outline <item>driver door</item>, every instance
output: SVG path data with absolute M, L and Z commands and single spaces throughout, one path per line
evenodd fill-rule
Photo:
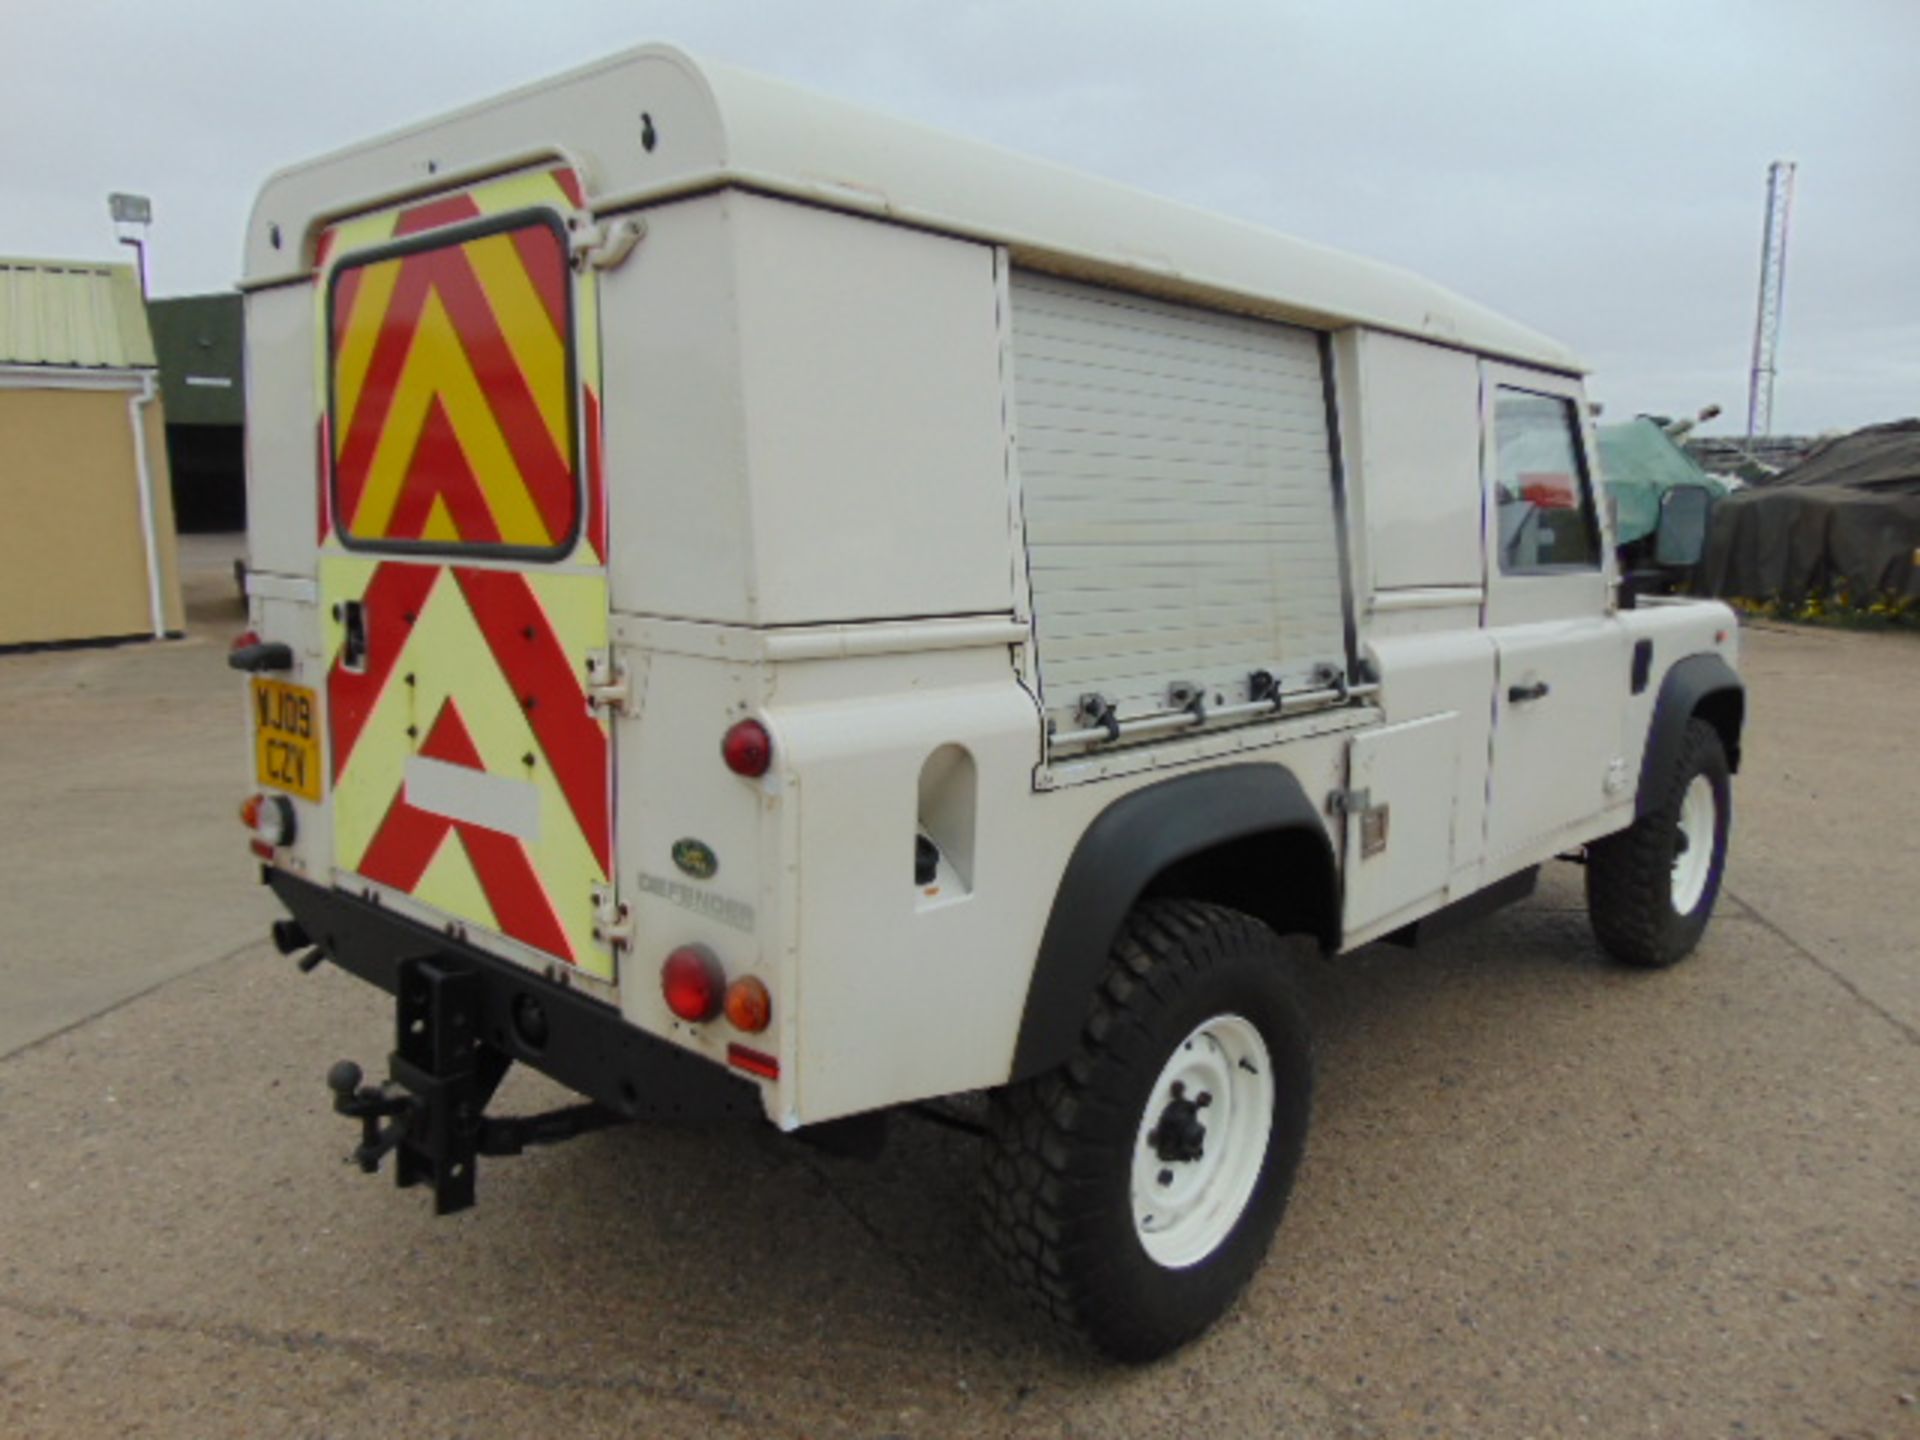
M 1621 739 L 1630 668 L 1629 646 L 1614 603 L 1612 549 L 1602 509 L 1596 504 L 1597 470 L 1581 385 L 1573 378 L 1491 363 L 1482 363 L 1483 477 L 1488 630 L 1497 648 L 1487 854 L 1494 867 L 1512 869 L 1591 836 L 1599 816 L 1628 797 Z

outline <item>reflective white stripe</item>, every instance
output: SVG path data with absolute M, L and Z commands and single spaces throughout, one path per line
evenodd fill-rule
M 519 781 L 416 755 L 405 762 L 406 801 L 417 809 L 533 842 L 539 835 L 540 798 L 538 788 L 531 782 Z
M 245 582 L 247 596 L 312 605 L 318 603 L 318 587 L 314 578 L 306 576 L 287 576 L 248 569 Z

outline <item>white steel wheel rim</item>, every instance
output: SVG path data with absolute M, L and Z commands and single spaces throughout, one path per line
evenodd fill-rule
M 1672 902 L 1676 913 L 1683 916 L 1691 913 L 1704 895 L 1711 869 L 1717 824 L 1717 807 L 1712 785 L 1707 776 L 1698 774 L 1691 781 L 1682 799 L 1677 826 L 1682 843 L 1676 846 L 1671 883 Z
M 1230 1234 L 1248 1205 L 1265 1160 L 1275 1108 L 1275 1083 L 1268 1050 L 1258 1030 L 1242 1016 L 1222 1013 L 1200 1024 L 1174 1049 L 1152 1088 L 1138 1128 L 1131 1171 L 1131 1206 L 1135 1232 L 1148 1257 L 1165 1268 L 1178 1269 L 1197 1264 L 1213 1253 Z M 1163 1159 L 1159 1130 L 1169 1106 L 1179 1099 L 1194 1105 L 1205 1132 L 1201 1155 L 1191 1159 Z

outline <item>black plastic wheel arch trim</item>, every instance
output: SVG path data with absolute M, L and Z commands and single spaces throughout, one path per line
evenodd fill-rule
M 614 1007 L 358 897 L 308 882 L 277 868 L 266 869 L 265 880 L 330 962 L 389 993 L 397 993 L 400 964 L 411 959 L 451 955 L 466 963 L 478 977 L 481 1038 L 514 1060 L 529 1066 L 625 1117 L 703 1122 L 739 1116 L 764 1117 L 758 1085 L 716 1063 L 634 1028 Z M 522 1038 L 513 1010 L 536 1002 L 547 1025 L 537 1049 Z
M 1675 662 L 1664 675 L 1654 706 L 1636 792 L 1636 817 L 1646 814 L 1660 792 L 1657 778 L 1666 774 L 1679 751 L 1687 724 L 1706 703 L 1717 701 L 1731 712 L 1730 724 L 1719 723 L 1730 770 L 1738 771 L 1740 759 L 1740 737 L 1745 715 L 1745 688 L 1739 676 L 1721 655 L 1698 653 Z
M 1113 801 L 1085 830 L 1066 866 L 1051 909 L 1029 985 L 1008 1081 L 1028 1079 L 1068 1059 L 1086 1017 L 1088 1002 L 1127 914 L 1155 879 L 1171 865 L 1225 844 L 1262 837 L 1305 837 L 1317 858 L 1312 875 L 1273 874 L 1275 890 L 1294 882 L 1313 889 L 1302 897 L 1321 947 L 1330 951 L 1338 945 L 1340 904 L 1332 843 L 1321 815 L 1292 772 L 1276 764 L 1240 764 L 1214 768 L 1157 782 Z

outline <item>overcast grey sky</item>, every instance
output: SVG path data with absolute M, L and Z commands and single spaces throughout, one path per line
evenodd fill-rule
M 1471 0 L 1144 4 L 1125 0 L 811 0 L 807 4 L 712 0 L 384 0 L 0 1 L 0 255 L 120 257 L 103 198 L 117 188 L 153 196 L 152 287 L 159 296 L 224 288 L 238 274 L 241 231 L 256 186 L 270 169 L 645 40 L 656 39 L 1417 270 L 1571 344 L 1594 366 L 1592 393 L 1615 415 L 1725 405 L 1721 431 L 1744 423 L 1766 167 L 1776 157 L 1799 162 L 1774 428 L 1810 432 L 1920 412 L 1920 0 Z

